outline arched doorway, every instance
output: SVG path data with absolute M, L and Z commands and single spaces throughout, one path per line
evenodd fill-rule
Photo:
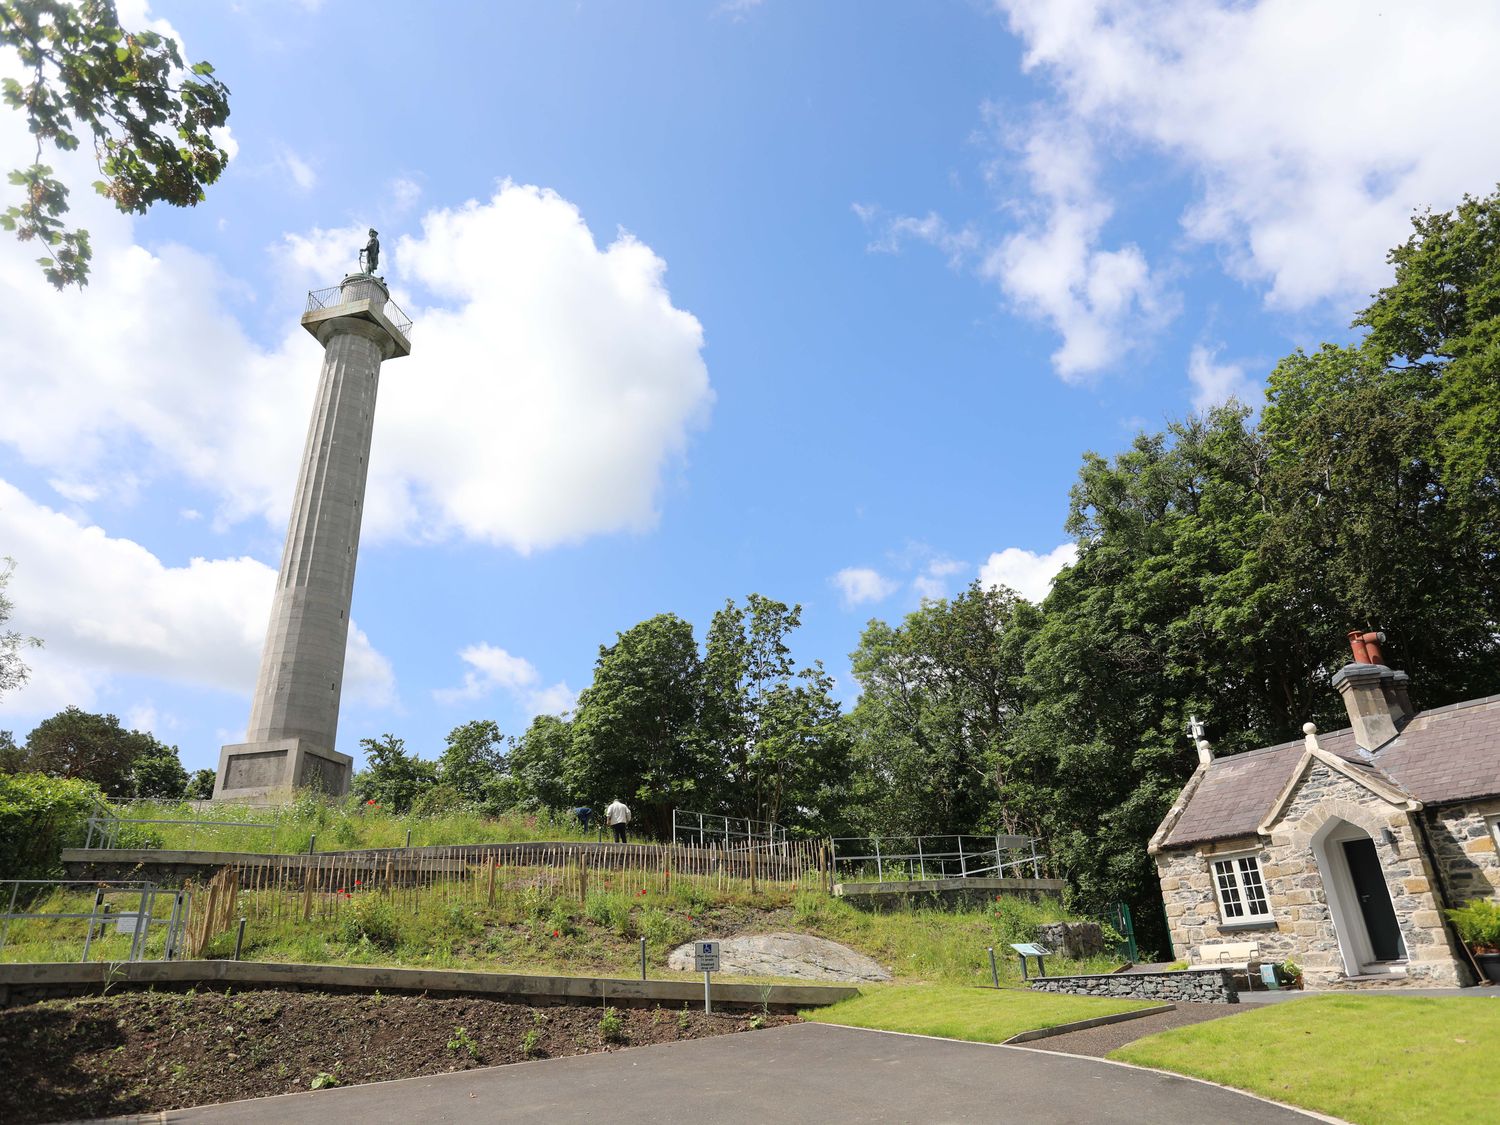
M 1408 957 L 1375 841 L 1366 830 L 1346 820 L 1335 818 L 1326 822 L 1313 839 L 1313 849 L 1348 977 L 1403 972 Z

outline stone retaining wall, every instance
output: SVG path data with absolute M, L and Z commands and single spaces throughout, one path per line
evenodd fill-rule
M 1117 998 L 1147 999 L 1171 1002 L 1238 1003 L 1238 992 L 1231 971 L 1223 969 L 1166 971 L 1149 973 L 1122 973 L 1052 977 L 1033 979 L 1029 986 L 1036 991 Z

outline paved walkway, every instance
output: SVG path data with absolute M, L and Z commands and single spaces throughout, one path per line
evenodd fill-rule
M 800 1024 L 752 1033 L 206 1107 L 167 1114 L 165 1120 L 217 1125 L 274 1125 L 312 1121 L 358 1121 L 362 1125 L 436 1125 L 453 1122 L 531 1121 L 557 1125 L 580 1122 L 716 1125 L 759 1120 L 792 1123 L 881 1122 L 1024 1122 L 1030 1125 L 1109 1121 L 1114 1125 L 1306 1125 L 1308 1116 L 1211 1085 L 1098 1061 L 1019 1049 L 889 1034 L 820 1024 Z

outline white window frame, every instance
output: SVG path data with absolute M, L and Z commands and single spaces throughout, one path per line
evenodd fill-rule
M 1256 852 L 1234 853 L 1208 855 L 1210 877 L 1219 908 L 1221 923 L 1226 926 L 1239 926 L 1264 924 L 1273 920 L 1270 903 L 1270 894 L 1263 872 L 1260 853 Z M 1226 888 L 1221 881 L 1220 864 L 1227 864 L 1235 898 L 1233 904 L 1242 911 L 1237 915 L 1231 914 L 1225 895 Z M 1245 878 L 1244 863 L 1252 863 L 1259 894 L 1255 895 Z M 1252 913 L 1251 909 L 1256 897 L 1260 899 L 1261 911 Z
M 1500 815 L 1487 817 L 1487 822 L 1490 833 L 1496 845 L 1497 853 L 1500 853 Z

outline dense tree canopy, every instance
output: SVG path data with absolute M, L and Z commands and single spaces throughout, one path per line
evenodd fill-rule
M 34 773 L 93 782 L 111 797 L 156 796 L 181 797 L 187 779 L 177 758 L 177 748 L 164 746 L 148 733 L 124 729 L 113 714 L 92 714 L 70 706 L 32 729 L 20 754 L 11 754 L 16 773 Z
M 800 626 L 801 609 L 752 592 L 742 608 L 731 600 L 714 615 L 708 634 L 703 665 L 703 704 L 700 714 L 701 738 L 711 754 L 714 783 L 698 810 L 779 823 L 796 828 L 827 829 L 839 821 L 847 782 L 846 740 L 837 703 L 831 698 L 832 682 L 819 661 L 799 669 L 789 647 L 790 634 Z
M 357 798 L 397 813 L 407 812 L 424 792 L 435 784 L 437 775 L 436 763 L 424 760 L 407 751 L 404 740 L 388 733 L 379 739 L 363 738 L 360 743 L 366 754 L 366 766 L 353 779 L 352 790 Z
M 672 614 L 660 614 L 620 634 L 615 644 L 601 648 L 592 684 L 579 697 L 564 773 L 565 782 L 578 803 L 602 808 L 617 797 L 632 805 L 636 821 L 659 835 L 669 834 L 672 808 L 697 805 L 712 785 L 708 755 L 698 729 L 702 690 L 702 662 L 690 623 Z
M 952 600 L 928 600 L 895 628 L 877 620 L 869 623 L 851 660 L 862 694 L 848 721 L 854 743 L 856 788 L 850 818 L 869 834 L 971 833 L 991 824 L 1000 783 L 1012 780 L 1017 765 L 1007 751 L 1007 738 L 1023 699 L 1023 644 L 1036 612 L 1008 590 L 983 589 L 977 583 Z M 1007 830 L 1020 828 L 1019 812 L 1001 816 Z

